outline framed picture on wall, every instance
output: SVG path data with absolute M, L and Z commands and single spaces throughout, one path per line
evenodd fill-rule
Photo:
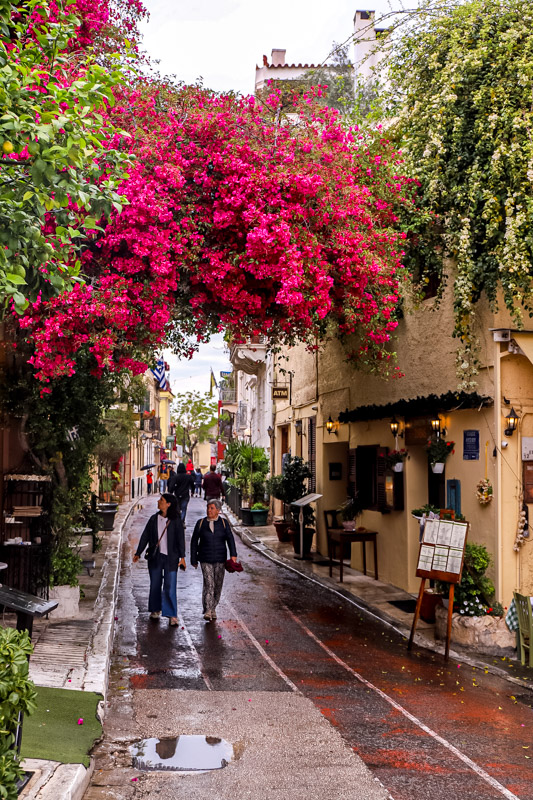
M 338 480 L 342 480 L 342 462 L 329 462 L 329 480 L 331 481 Z

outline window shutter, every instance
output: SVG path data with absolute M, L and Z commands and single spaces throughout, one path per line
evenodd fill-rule
M 385 481 L 387 466 L 386 457 L 388 452 L 388 448 L 378 447 L 376 450 L 376 492 L 377 510 L 384 513 L 391 509 L 387 506 L 386 497 Z
M 308 462 L 311 473 L 311 477 L 309 479 L 309 492 L 312 493 L 316 492 L 316 417 L 308 417 Z
M 356 479 L 357 481 L 356 471 L 357 455 L 356 457 L 357 449 L 353 448 L 349 449 L 348 462 L 348 496 L 354 498 L 356 492 L 357 486 Z
M 460 480 L 456 479 L 451 479 L 447 481 L 447 499 L 446 508 L 453 509 L 456 515 L 461 513 L 461 487 Z

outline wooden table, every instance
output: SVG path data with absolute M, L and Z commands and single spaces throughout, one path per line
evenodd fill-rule
M 378 533 L 374 531 L 352 531 L 341 528 L 329 528 L 327 531 L 329 563 L 329 575 L 332 576 L 333 558 L 333 542 L 339 543 L 340 547 L 340 582 L 343 583 L 343 546 L 345 542 L 362 542 L 363 566 L 364 573 L 366 576 L 366 542 L 370 541 L 373 542 L 374 554 L 374 565 L 375 579 L 378 580 L 377 538 Z

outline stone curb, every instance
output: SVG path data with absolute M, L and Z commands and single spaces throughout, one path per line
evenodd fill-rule
M 142 498 L 131 502 L 128 507 L 122 506 L 117 513 L 119 517 L 117 526 L 109 536 L 101 582 L 95 605 L 95 616 L 93 622 L 93 632 L 87 654 L 86 673 L 83 683 L 83 690 L 103 694 L 103 699 L 98 708 L 98 716 L 103 722 L 108 686 L 109 668 L 113 643 L 115 609 L 120 575 L 122 534 L 127 521 Z M 85 767 L 81 764 L 65 764 L 51 761 L 28 759 L 22 762 L 25 769 L 34 773 L 30 781 L 19 796 L 25 800 L 82 800 L 89 785 L 94 768 L 94 760 L 91 756 L 89 767 Z
M 310 581 L 315 582 L 342 597 L 361 611 L 378 619 L 407 640 L 410 635 L 410 627 L 404 625 L 393 617 L 386 614 L 381 608 L 373 606 L 345 589 L 328 577 L 315 574 L 311 576 L 297 566 L 299 562 L 294 562 L 277 553 L 253 535 L 250 529 L 246 528 L 228 507 L 224 507 L 224 514 L 229 518 L 234 529 L 244 543 L 273 562 L 293 571 Z M 476 668 L 485 670 L 533 694 L 531 688 L 524 681 L 514 677 L 502 669 L 467 653 L 450 647 L 449 658 Z M 415 632 L 414 644 L 444 656 L 445 647 L 428 638 L 422 632 Z

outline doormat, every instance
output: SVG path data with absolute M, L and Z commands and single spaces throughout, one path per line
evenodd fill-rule
M 81 763 L 88 768 L 90 762 L 89 754 L 94 744 L 102 735 L 102 726 L 96 715 L 97 705 L 103 699 L 101 694 L 89 692 L 41 687 L 36 687 L 37 695 L 37 708 L 34 714 L 24 718 L 22 731 L 21 758 L 28 758 L 50 760 L 65 763 Z
M 388 603 L 403 611 L 407 613 L 415 613 L 417 601 L 413 599 L 411 600 L 404 600 L 388 601 Z

